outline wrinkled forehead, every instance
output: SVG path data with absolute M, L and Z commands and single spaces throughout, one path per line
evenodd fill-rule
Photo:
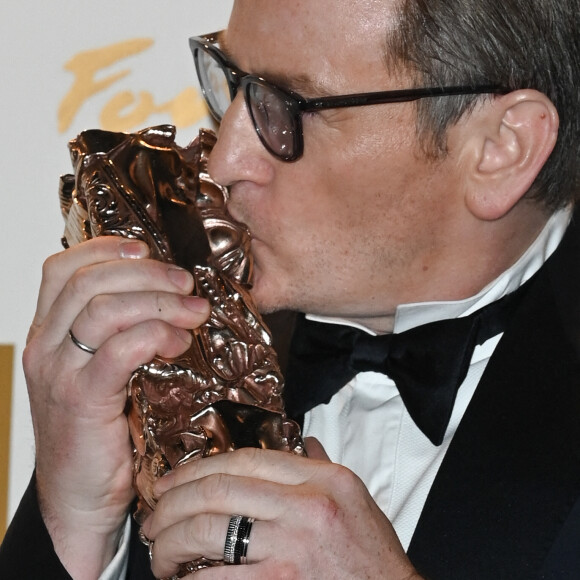
M 376 74 L 383 65 L 385 41 L 388 32 L 396 23 L 396 3 L 392 0 L 236 0 L 224 38 L 228 52 L 241 69 L 266 76 L 270 71 L 277 74 L 285 71 L 291 74 L 306 74 L 324 82 L 334 79 L 340 86 L 342 77 L 351 81 L 361 80 L 367 74 Z

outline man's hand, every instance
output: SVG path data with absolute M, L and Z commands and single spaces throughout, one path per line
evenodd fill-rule
M 132 452 L 125 413 L 126 385 L 133 371 L 157 355 L 173 357 L 185 352 L 191 341 L 191 330 L 207 318 L 209 307 L 205 301 L 189 296 L 194 285 L 191 274 L 174 266 L 148 259 L 148 248 L 144 243 L 115 237 L 103 237 L 86 242 L 51 257 L 45 263 L 37 310 L 23 357 L 29 392 L 36 442 L 36 474 L 41 510 L 60 559 L 74 578 L 96 578 L 112 558 L 132 497 Z M 69 328 L 82 343 L 96 349 L 94 356 L 78 348 L 69 337 Z
M 152 568 L 157 577 L 169 577 L 176 572 L 178 564 L 204 556 L 213 559 L 223 559 L 224 542 L 231 515 L 238 514 L 255 518 L 247 551 L 248 564 L 205 569 L 195 574 L 195 579 L 280 578 L 320 579 L 385 578 L 407 580 L 420 578 L 407 558 L 389 521 L 377 506 L 359 478 L 348 469 L 330 462 L 317 440 L 307 440 L 308 459 L 277 451 L 244 449 L 192 462 L 175 470 L 158 481 L 155 489 L 161 496 L 155 511 L 144 524 L 143 531 L 154 542 Z

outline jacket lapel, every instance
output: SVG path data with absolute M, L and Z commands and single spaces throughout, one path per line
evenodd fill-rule
M 580 244 L 577 225 L 570 228 L 560 247 L 544 266 L 499 344 L 489 363 L 471 403 L 456 433 L 429 494 L 409 549 L 409 555 L 418 569 L 432 579 L 477 578 L 510 579 L 527 578 L 540 568 L 563 522 L 580 494 L 580 270 Z

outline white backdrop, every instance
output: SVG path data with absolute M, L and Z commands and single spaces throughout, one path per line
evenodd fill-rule
M 200 106 L 194 68 L 187 42 L 189 36 L 217 30 L 226 25 L 233 0 L 98 0 L 25 0 L 21 2 L 3 2 L 0 8 L 0 38 L 2 134 L 0 169 L 2 205 L 0 213 L 0 247 L 2 282 L 0 289 L 0 343 L 14 344 L 16 351 L 14 375 L 8 512 L 13 514 L 32 470 L 34 453 L 26 390 L 20 361 L 28 327 L 34 312 L 42 265 L 46 256 L 59 250 L 63 226 L 58 203 L 58 176 L 71 170 L 67 147 L 67 141 L 83 129 L 99 127 L 116 130 L 132 130 L 160 123 L 171 123 L 178 126 L 178 142 L 185 144 L 191 140 L 199 127 L 209 123 L 204 109 Z

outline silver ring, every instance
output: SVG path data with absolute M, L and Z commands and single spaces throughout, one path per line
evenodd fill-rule
M 97 350 L 97 349 L 91 347 L 85 344 L 78 340 L 76 336 L 73 333 L 71 328 L 68 333 L 70 338 L 74 345 L 85 352 L 89 353 L 90 354 L 95 354 Z
M 247 564 L 247 552 L 252 525 L 255 520 L 250 517 L 237 515 L 233 515 L 230 519 L 228 527 L 224 549 L 224 560 L 226 564 Z

